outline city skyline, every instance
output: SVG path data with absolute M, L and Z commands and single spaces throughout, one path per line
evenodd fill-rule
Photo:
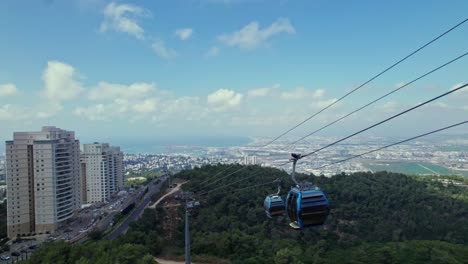
M 468 5 L 465 1 L 454 1 L 450 6 L 432 0 L 430 5 L 421 5 L 416 2 L 380 3 L 343 3 L 339 6 L 323 1 L 222 1 L 200 0 L 157 3 L 124 1 L 76 0 L 63 3 L 56 1 L 41 1 L 29 4 L 9 1 L 0 4 L 0 23 L 8 36 L 9 45 L 0 50 L 0 140 L 5 141 L 13 131 L 26 131 L 49 124 L 78 131 L 83 141 L 95 138 L 110 141 L 137 136 L 142 139 L 161 138 L 175 144 L 178 137 L 273 137 L 301 121 L 377 73 L 465 18 L 463 11 Z M 414 78 L 466 52 L 468 27 L 463 25 L 418 54 L 291 134 L 297 138 Z M 328 129 L 324 135 L 343 135 L 466 82 L 467 58 L 463 59 L 406 88 L 384 101 Z M 369 133 L 374 136 L 411 135 L 460 121 L 468 112 L 468 92 L 464 90 Z M 23 50 L 24 43 L 36 43 L 35 48 Z M 41 20 L 31 19 L 40 14 Z M 171 15 L 176 9 L 178 16 Z M 454 130 L 464 132 L 462 127 Z

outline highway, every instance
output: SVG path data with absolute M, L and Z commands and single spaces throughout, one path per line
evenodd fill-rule
M 144 210 L 149 205 L 152 196 L 156 193 L 160 191 L 161 186 L 168 177 L 162 177 L 158 179 L 161 179 L 160 183 L 154 184 L 157 179 L 155 179 L 147 185 L 149 189 L 138 206 L 131 213 L 128 217 L 124 219 L 122 223 L 115 229 L 104 238 L 106 239 L 114 239 L 121 234 L 126 232 L 129 226 L 130 222 L 134 221 L 141 215 Z

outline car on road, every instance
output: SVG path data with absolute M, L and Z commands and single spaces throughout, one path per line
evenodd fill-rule
M 1 257 L 0 255 L 0 259 L 3 260 L 9 260 L 10 258 L 10 256 L 5 255 L 2 255 Z
M 29 248 L 30 250 L 34 250 L 38 248 L 38 246 L 36 245 L 30 245 Z

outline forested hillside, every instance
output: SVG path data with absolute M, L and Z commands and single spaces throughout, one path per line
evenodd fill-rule
M 291 230 L 286 218 L 268 219 L 263 212 L 262 203 L 265 195 L 276 191 L 276 186 L 270 185 L 236 191 L 235 190 L 282 178 L 282 195 L 286 195 L 291 185 L 289 175 L 282 170 L 250 166 L 241 172 L 197 192 L 202 193 L 253 175 L 258 175 L 247 180 L 197 198 L 203 205 L 191 214 L 192 259 L 220 259 L 229 260 L 233 263 L 468 263 L 468 189 L 448 183 L 442 183 L 438 177 L 419 177 L 385 172 L 344 174 L 329 178 L 300 175 L 300 179 L 314 182 L 327 194 L 331 204 L 331 211 L 326 226 L 300 231 Z M 84 245 L 53 244 L 40 250 L 28 263 L 74 263 L 72 259 L 80 259 L 79 263 L 153 263 L 150 255 L 183 256 L 183 209 L 179 208 L 179 217 L 176 235 L 169 241 L 165 239 L 163 225 L 167 225 L 167 213 L 162 207 L 155 210 L 146 210 L 142 218 L 131 226 L 127 234 L 113 241 L 94 241 Z M 184 186 L 185 190 L 197 190 L 198 184 L 228 167 L 220 165 L 184 171 L 175 176 L 190 181 Z M 240 168 L 235 166 L 228 170 L 234 171 Z M 454 177 L 455 182 L 465 179 Z
M 287 174 L 279 170 L 252 166 L 237 175 L 209 186 L 209 190 L 260 172 L 259 176 L 229 187 L 211 193 L 201 200 L 203 207 L 192 217 L 193 253 L 213 255 L 233 260 L 239 260 L 243 263 L 291 263 L 291 259 L 299 263 L 327 263 L 338 255 L 356 251 L 357 260 L 347 259 L 353 261 L 365 260 L 365 256 L 357 254 L 366 247 L 373 249 L 372 254 L 385 256 L 389 253 L 398 262 L 410 256 L 406 249 L 414 247 L 414 253 L 424 263 L 433 260 L 434 263 L 440 263 L 439 254 L 454 255 L 446 261 L 457 260 L 459 264 L 468 260 L 468 190 L 450 184 L 446 187 L 434 177 L 420 177 L 384 172 L 374 173 L 357 173 L 350 175 L 337 175 L 331 178 L 302 175 L 301 179 L 316 183 L 327 194 L 331 204 L 331 213 L 325 226 L 303 231 L 297 231 L 290 229 L 286 218 L 270 220 L 266 218 L 261 205 L 265 195 L 275 191 L 275 185 L 248 189 L 237 192 L 231 192 L 238 188 L 270 181 L 279 177 L 283 177 L 283 196 L 292 184 Z M 207 167 L 181 173 L 178 176 L 192 181 L 186 188 L 190 190 L 207 177 L 216 173 L 219 169 L 215 167 Z M 399 243 L 410 240 L 427 240 L 419 243 Z M 434 255 L 426 254 L 428 249 Z M 440 243 L 436 241 L 444 241 L 450 243 Z M 230 168 L 234 171 L 239 168 Z

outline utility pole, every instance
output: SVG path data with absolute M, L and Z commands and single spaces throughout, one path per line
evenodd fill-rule
M 185 207 L 185 262 L 186 264 L 190 264 L 191 262 L 191 257 L 190 253 L 191 249 L 190 243 L 189 218 L 189 212 L 186 204 Z
M 189 222 L 189 218 L 190 210 L 194 209 L 194 208 L 199 206 L 201 204 L 197 201 L 192 201 L 193 197 L 193 192 L 184 192 L 180 194 L 181 200 L 182 198 L 185 202 L 185 262 L 186 264 L 190 264 L 191 262 L 191 248 L 190 237 Z
M 172 180 L 171 173 L 166 167 L 166 175 L 167 173 L 169 180 L 168 178 L 169 182 L 169 187 L 172 188 Z

